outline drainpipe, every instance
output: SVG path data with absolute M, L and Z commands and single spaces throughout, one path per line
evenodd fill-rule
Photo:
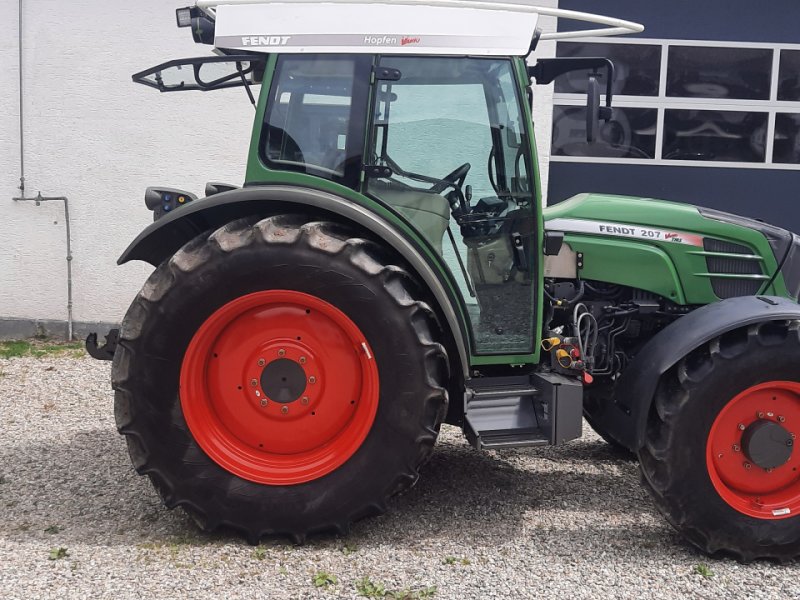
M 19 0 L 18 9 L 18 42 L 19 62 L 18 66 L 19 76 L 19 129 L 20 151 L 20 183 L 19 188 L 21 198 L 25 199 L 25 179 L 24 146 L 24 94 L 23 87 L 24 83 L 23 72 L 23 0 Z
M 23 51 L 23 0 L 19 0 L 18 7 L 19 89 L 19 127 L 20 149 L 20 196 L 12 199 L 16 202 L 34 201 L 37 207 L 43 202 L 58 201 L 64 203 L 64 210 L 66 234 L 67 287 L 67 341 L 73 341 L 73 309 L 72 286 L 72 265 L 71 236 L 68 198 L 63 196 L 57 197 L 43 197 L 40 191 L 35 198 L 26 197 L 24 151 L 24 100 Z

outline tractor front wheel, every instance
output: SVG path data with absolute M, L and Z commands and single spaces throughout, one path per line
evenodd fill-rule
M 168 507 L 181 506 L 207 531 L 225 525 L 241 531 L 252 544 L 266 534 L 285 534 L 299 541 L 309 533 L 327 530 L 345 531 L 355 519 L 384 511 L 387 497 L 412 485 L 434 445 L 447 402 L 448 365 L 436 317 L 424 300 L 424 293 L 392 253 L 343 226 L 295 216 L 276 216 L 257 222 L 241 220 L 194 239 L 152 274 L 126 315 L 113 367 L 116 421 L 138 473 L 148 475 Z
M 800 555 L 800 456 L 795 448 L 795 439 L 800 430 L 800 323 L 794 322 L 769 322 L 725 334 L 688 355 L 661 380 L 649 418 L 645 445 L 638 454 L 644 482 L 667 520 L 691 542 L 709 554 L 722 553 L 747 561 L 764 558 L 787 561 Z

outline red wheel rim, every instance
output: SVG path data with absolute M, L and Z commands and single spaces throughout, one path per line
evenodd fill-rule
M 253 293 L 233 300 L 213 313 L 196 332 L 185 353 L 180 376 L 180 397 L 183 413 L 193 437 L 210 458 L 226 470 L 249 481 L 271 485 L 290 485 L 311 481 L 338 469 L 359 449 L 371 429 L 378 407 L 379 377 L 373 353 L 361 331 L 341 310 L 316 297 L 289 290 L 271 290 Z
M 715 420 L 710 431 L 707 446 L 707 467 L 712 482 L 719 495 L 733 508 L 744 514 L 761 519 L 783 519 L 795 516 L 800 510 L 800 474 L 797 456 L 793 450 L 795 433 L 800 430 L 800 383 L 787 381 L 772 381 L 750 387 L 736 396 L 724 407 Z M 769 468 L 756 465 L 748 454 L 746 432 L 750 431 L 755 424 L 768 426 L 789 438 L 784 442 L 791 450 L 788 460 L 777 466 Z

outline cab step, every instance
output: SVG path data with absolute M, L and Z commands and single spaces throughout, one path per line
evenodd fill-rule
M 582 386 L 579 381 L 554 373 L 544 372 L 526 376 L 477 378 L 468 381 L 465 393 L 465 433 L 467 438 L 476 449 L 492 449 L 549 445 L 559 444 L 580 437 L 582 432 Z

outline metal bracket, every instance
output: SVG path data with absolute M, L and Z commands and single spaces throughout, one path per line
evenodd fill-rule
M 363 170 L 366 176 L 372 178 L 389 178 L 393 175 L 393 171 L 390 167 L 381 165 L 364 165 Z
M 86 337 L 85 346 L 87 351 L 94 359 L 112 361 L 119 341 L 119 329 L 111 329 L 105 337 L 105 342 L 102 347 L 98 347 L 97 337 L 97 333 L 91 333 Z

